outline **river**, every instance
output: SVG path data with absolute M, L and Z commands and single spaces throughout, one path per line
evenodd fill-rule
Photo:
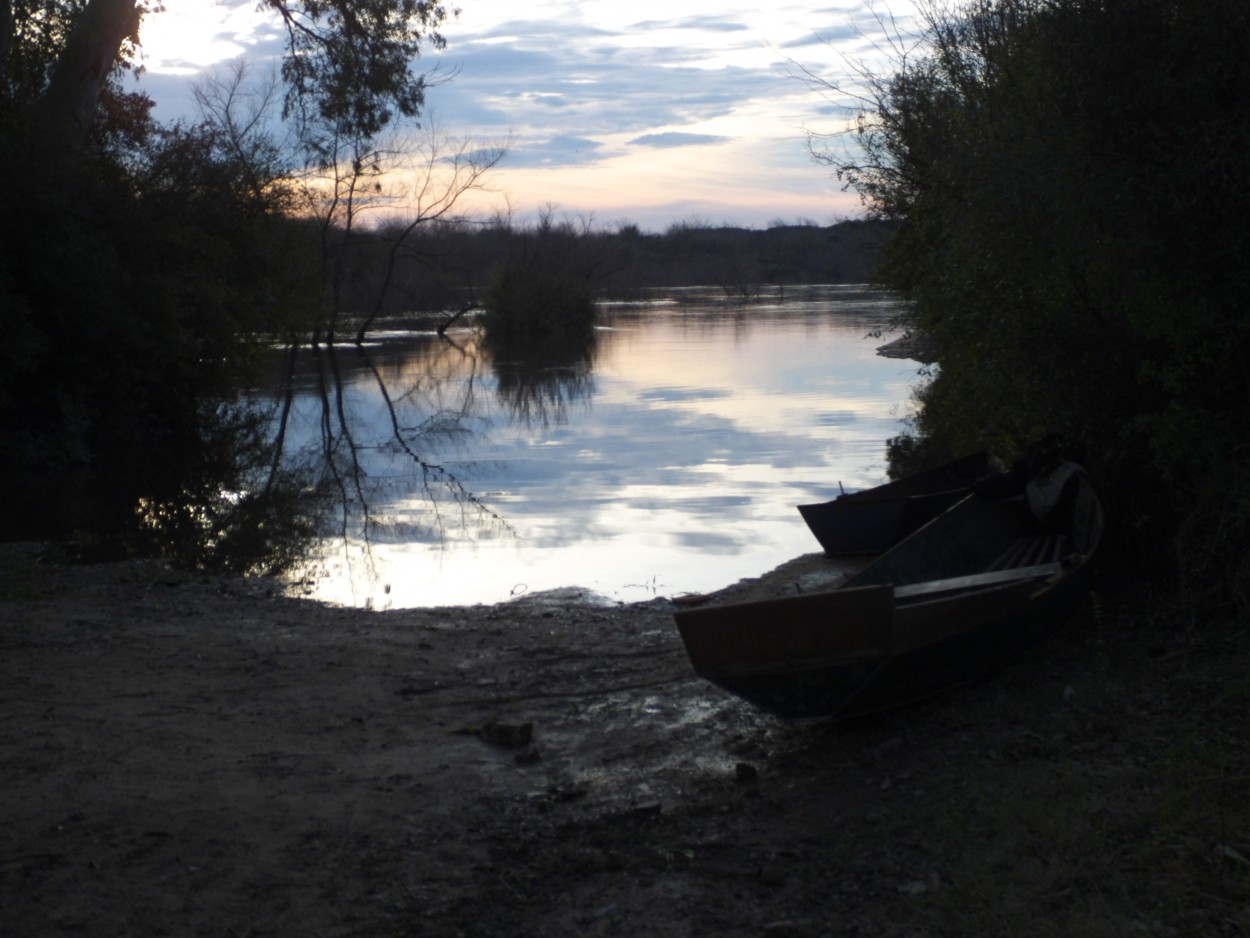
M 605 302 L 593 347 L 558 363 L 493 361 L 468 325 L 441 338 L 432 331 L 375 332 L 365 355 L 339 350 L 332 366 L 306 364 L 299 373 L 286 450 L 311 460 L 332 453 L 337 465 L 339 499 L 314 563 L 294 589 L 325 601 L 378 608 L 493 603 L 531 592 L 578 585 L 611 602 L 714 590 L 817 548 L 794 506 L 878 483 L 886 477 L 884 441 L 900 431 L 918 366 L 877 355 L 881 331 L 898 312 L 895 298 L 864 286 L 787 287 L 784 296 L 737 303 L 710 289 L 667 290 L 632 302 Z

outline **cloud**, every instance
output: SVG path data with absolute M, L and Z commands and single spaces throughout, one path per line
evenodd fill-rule
M 519 144 L 508 150 L 507 165 L 511 167 L 547 167 L 580 165 L 600 159 L 604 144 L 593 139 L 574 135 L 562 134 L 545 139 Z
M 815 47 L 827 48 L 848 45 L 856 45 L 864 40 L 864 33 L 859 26 L 849 24 L 838 27 L 816 27 L 810 32 L 780 43 L 778 47 L 784 49 L 793 49 Z
M 628 144 L 661 148 L 671 148 L 689 146 L 697 146 L 723 143 L 733 138 L 721 135 L 678 132 L 660 132 L 640 136 L 628 141 Z
M 730 115 L 741 105 L 777 85 L 778 77 L 765 70 L 737 67 L 707 69 L 681 64 L 688 52 L 665 57 L 654 50 L 568 50 L 567 37 L 558 43 L 494 44 L 475 42 L 452 48 L 443 58 L 446 67 L 458 71 L 454 80 L 431 91 L 429 97 L 443 114 L 453 114 L 470 123 L 535 129 L 542 137 L 554 134 L 602 135 L 615 133 L 639 135 L 674 125 L 689 125 Z
M 638 31 L 677 30 L 690 30 L 708 32 L 732 32 L 749 30 L 750 26 L 738 20 L 729 20 L 713 15 L 687 17 L 679 20 L 648 20 L 634 24 L 633 29 Z
M 764 9 L 755 4 L 702 0 L 674 4 L 657 0 L 533 0 L 519 16 L 514 0 L 477 0 L 441 30 L 449 42 L 443 51 L 427 46 L 414 68 L 453 78 L 430 85 L 423 122 L 475 141 L 510 140 L 508 159 L 491 175 L 491 186 L 517 199 L 521 213 L 550 201 L 608 218 L 631 217 L 660 228 L 690 213 L 760 227 L 774 217 L 801 214 L 823 217 L 858 213 L 858 201 L 829 183 L 827 168 L 813 166 L 805 149 L 805 129 L 838 130 L 846 116 L 795 76 L 791 55 L 818 74 L 841 69 L 886 46 L 879 22 L 856 0 L 829 0 L 815 4 L 783 0 Z M 275 57 L 282 43 L 280 27 L 270 11 L 257 11 L 253 0 L 221 0 L 204 8 L 226 13 L 220 25 L 205 24 L 200 35 L 248 49 L 249 57 Z M 141 83 L 157 98 L 160 117 L 195 116 L 187 77 L 171 72 L 187 47 L 165 47 L 169 72 L 158 74 L 157 61 Z M 894 13 L 909 0 L 890 0 Z

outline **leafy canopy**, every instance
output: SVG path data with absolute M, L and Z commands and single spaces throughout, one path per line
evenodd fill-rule
M 297 329 L 307 310 L 317 308 L 316 241 L 306 224 L 290 216 L 289 161 L 263 136 L 240 135 L 229 120 L 162 126 L 151 118 L 151 99 L 125 90 L 120 79 L 135 62 L 144 15 L 161 15 L 159 0 L 0 0 L 0 167 L 11 189 L 0 205 L 0 307 L 5 313 L 6 341 L 0 348 L 0 479 L 30 513 L 9 512 L 0 534 L 26 536 L 109 530 L 134 522 L 136 504 L 155 506 L 147 515 L 169 529 L 209 532 L 218 544 L 240 538 L 213 499 L 256 488 L 246 473 L 267 465 L 251 417 L 231 401 L 261 342 Z M 265 0 L 287 28 L 288 112 L 333 134 L 366 138 L 399 117 L 418 114 L 428 82 L 410 68 L 423 40 L 442 46 L 438 28 L 453 11 L 439 3 L 403 0 Z M 246 523 L 276 529 L 278 517 L 260 502 Z
M 303 0 L 297 4 L 285 0 L 266 0 L 266 4 L 281 16 L 287 30 L 288 50 L 281 73 L 288 84 L 287 115 L 306 121 L 312 116 L 345 137 L 374 137 L 397 115 L 416 117 L 424 102 L 427 78 L 410 70 L 410 62 L 418 56 L 423 40 L 440 50 L 446 42 L 439 30 L 449 15 L 454 16 L 460 11 L 430 0 Z
M 1183 0 L 967 0 L 952 8 L 929 3 L 927 41 L 891 74 L 873 81 L 870 103 L 853 131 L 854 149 L 824 155 L 876 213 L 901 220 L 880 276 L 912 300 L 907 325 L 931 345 L 939 364 L 920 392 L 916 428 L 920 443 L 950 452 L 988 445 L 1008 455 L 1055 429 L 1083 439 L 1122 529 L 1155 532 L 1137 541 L 1192 558 L 1225 556 L 1250 569 L 1250 508 L 1250 480 L 1245 447 L 1250 435 L 1250 225 L 1250 7 L 1241 0 L 1217 0 L 1199 5 Z

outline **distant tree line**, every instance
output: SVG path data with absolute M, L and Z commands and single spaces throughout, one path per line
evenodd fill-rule
M 882 218 L 900 223 L 884 252 L 880 278 L 912 300 L 906 326 L 931 349 L 937 368 L 920 390 L 913 434 L 895 442 L 895 456 L 931 458 L 988 445 L 1009 458 L 1046 432 L 1062 431 L 1083 441 L 1107 500 L 1121 557 L 1164 564 L 1197 593 L 1250 602 L 1250 283 L 1250 93 L 1250 6 L 1240 0 L 1132 0 L 963 0 L 951 8 L 927 3 L 927 42 L 871 83 L 870 101 L 845 145 L 835 137 L 821 153 Z
M 788 285 L 819 283 L 862 283 L 871 280 L 883 245 L 893 226 L 880 220 L 849 220 L 826 226 L 801 221 L 791 224 L 776 220 L 763 230 L 682 222 L 672 225 L 662 234 L 643 234 L 626 225 L 617 233 L 626 264 L 609 286 L 624 291 L 637 286 L 713 285 L 721 287 L 727 295 L 747 297 Z
M 554 291 L 575 289 L 589 297 L 637 295 L 643 289 L 698 285 L 719 288 L 730 298 L 749 298 L 797 284 L 869 282 L 894 224 L 883 220 L 848 220 L 831 225 L 774 223 L 762 230 L 690 221 L 675 223 L 662 233 L 648 233 L 627 222 L 605 230 L 578 216 L 558 218 L 554 209 L 546 209 L 532 225 L 497 217 L 481 223 L 466 219 L 445 220 L 424 227 L 409 239 L 394 270 L 384 306 L 386 314 L 457 309 L 466 302 L 496 308 L 508 290 L 497 290 L 492 304 L 492 286 L 503 271 L 515 278 L 522 268 L 534 276 L 541 273 Z M 348 248 L 342 301 L 346 310 L 361 311 L 375 295 L 400 223 L 382 224 L 356 233 Z

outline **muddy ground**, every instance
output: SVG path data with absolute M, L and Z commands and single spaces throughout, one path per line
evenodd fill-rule
M 1191 769 L 1168 770 L 1172 730 L 1151 729 L 1151 714 L 1183 707 L 1223 752 L 1246 741 L 1246 698 L 1221 703 L 1175 676 L 1203 654 L 1165 628 L 1108 624 L 1108 602 L 1097 604 L 1036 654 L 993 679 L 921 707 L 849 726 L 786 725 L 722 693 L 691 674 L 666 601 L 599 607 L 573 589 L 497 606 L 378 612 L 332 608 L 282 597 L 269 582 L 189 576 L 147 561 L 77 567 L 48 561 L 39 546 L 0 546 L 0 935 L 390 936 L 1128 934 L 1246 934 L 1250 927 L 1250 862 L 1245 807 L 1232 807 L 1249 789 L 1240 754 L 1197 780 Z M 716 598 L 777 595 L 822 575 L 823 559 L 809 556 Z M 1160 812 L 1187 793 L 1196 803 L 1182 819 L 1162 822 Z

